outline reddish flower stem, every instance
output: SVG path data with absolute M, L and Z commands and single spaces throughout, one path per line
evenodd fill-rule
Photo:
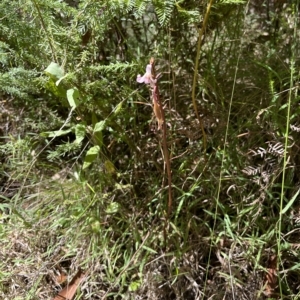
M 159 127 L 161 125 L 162 133 L 162 139 L 164 159 L 166 166 L 168 181 L 168 193 L 167 212 L 165 225 L 164 230 L 164 238 L 165 246 L 166 248 L 167 240 L 167 230 L 169 222 L 169 220 L 172 210 L 172 183 L 171 168 L 171 164 L 168 147 L 167 144 L 167 128 L 165 119 L 165 115 L 162 103 L 160 99 L 160 97 L 158 85 L 158 81 L 156 77 L 156 72 L 155 67 L 154 58 L 150 58 L 150 63 L 152 66 L 151 70 L 152 74 L 153 82 L 153 90 L 152 92 L 154 105 L 157 103 L 160 110 L 161 120 L 162 118 L 162 123 L 163 124 L 158 124 Z

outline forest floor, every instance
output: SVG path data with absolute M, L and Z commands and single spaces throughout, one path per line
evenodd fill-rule
M 0 234 L 1 239 L 0 258 L 0 297 L 5 300 L 18 299 L 153 299 L 169 300 L 174 299 L 268 299 L 277 299 L 277 258 L 271 246 L 263 253 L 256 254 L 265 256 L 265 268 L 256 268 L 255 263 L 261 257 L 249 258 L 247 252 L 260 240 L 239 237 L 231 232 L 232 238 L 218 238 L 217 243 L 212 246 L 211 239 L 205 225 L 185 236 L 175 230 L 171 232 L 170 244 L 164 248 L 162 219 L 152 218 L 147 216 L 141 217 L 141 212 L 132 211 L 127 216 L 131 224 L 122 228 L 124 220 L 118 218 L 111 220 L 111 216 L 117 209 L 117 202 L 113 201 L 115 195 L 129 196 L 126 186 L 105 196 L 111 201 L 103 219 L 87 214 L 88 208 L 94 205 L 94 200 L 99 196 L 88 183 L 79 181 L 74 171 L 69 168 L 41 168 L 42 163 L 33 166 L 27 155 L 23 163 L 20 148 L 25 147 L 25 151 L 29 151 L 24 144 L 17 145 L 17 133 L 22 122 L 21 113 L 17 117 L 10 103 L 2 99 L 0 124 L 2 143 L 1 197 Z M 296 242 L 286 254 L 293 260 L 299 247 Z M 15 147 L 15 157 L 5 157 L 5 150 L 9 147 Z M 186 245 L 180 250 L 180 244 Z M 293 285 L 296 290 L 297 281 Z

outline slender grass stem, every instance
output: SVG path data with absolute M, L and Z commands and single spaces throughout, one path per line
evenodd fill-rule
M 195 96 L 196 87 L 198 74 L 199 62 L 201 48 L 203 35 L 206 28 L 211 8 L 214 0 L 210 0 L 209 4 L 208 4 L 207 8 L 202 27 L 199 29 L 198 34 L 197 54 L 196 55 L 193 80 L 192 91 L 192 100 L 195 113 L 197 118 L 199 122 L 203 137 L 203 142 L 204 152 L 206 152 L 206 144 L 207 140 L 205 131 L 204 130 L 203 121 L 199 114 Z
M 282 266 L 281 253 L 281 242 L 282 222 L 283 208 L 285 191 L 286 191 L 285 185 L 286 173 L 286 168 L 288 161 L 288 154 L 287 156 L 289 145 L 289 137 L 290 119 L 291 113 L 292 95 L 294 88 L 295 66 L 295 48 L 297 37 L 297 25 L 298 19 L 296 16 L 294 19 L 294 31 L 293 38 L 294 42 L 292 45 L 291 53 L 292 53 L 290 68 L 290 86 L 289 90 L 287 107 L 286 124 L 285 138 L 284 149 L 283 163 L 282 172 L 281 191 L 280 198 L 280 208 L 279 217 L 277 225 L 277 272 L 278 276 L 279 290 L 281 298 L 283 298 L 283 291 L 281 277 L 279 270 L 280 270 L 280 263 Z M 295 8 L 295 17 L 298 13 L 299 0 L 297 0 L 297 5 L 293 8 Z M 297 97 L 298 88 L 294 92 Z
M 210 248 L 209 250 L 208 261 L 206 269 L 206 275 L 204 289 L 204 295 L 205 293 L 206 285 L 208 277 L 210 262 L 212 251 L 214 234 L 216 225 L 218 209 L 219 205 L 221 190 L 222 179 L 225 159 L 226 155 L 226 148 L 229 132 L 229 126 L 232 106 L 235 89 L 237 78 L 237 76 L 238 68 L 242 52 L 242 47 L 240 44 L 240 48 L 237 61 L 235 68 L 234 78 L 233 83 L 231 94 L 229 107 L 228 112 L 227 123 L 224 140 L 221 161 L 221 166 L 219 176 L 217 191 L 215 208 L 214 215 L 214 221 L 211 234 Z M 248 8 L 247 4 L 244 14 L 246 14 Z M 232 295 L 234 299 L 235 298 L 234 293 Z M 231 286 L 233 286 L 232 282 L 231 281 Z M 231 279 L 232 281 L 232 276 Z

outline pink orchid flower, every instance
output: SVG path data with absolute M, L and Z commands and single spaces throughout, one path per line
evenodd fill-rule
M 140 83 L 150 84 L 152 88 L 154 87 L 157 82 L 157 79 L 161 77 L 161 73 L 159 73 L 155 79 L 152 75 L 152 65 L 154 62 L 154 58 L 151 58 L 150 61 L 150 65 L 149 63 L 146 67 L 146 73 L 142 76 L 139 74 L 137 77 L 136 81 Z
M 138 75 L 136 81 L 137 79 L 137 82 L 141 83 L 150 84 L 152 80 L 151 69 L 152 68 L 151 64 L 148 64 L 146 67 L 146 72 L 142 77 L 140 74 Z

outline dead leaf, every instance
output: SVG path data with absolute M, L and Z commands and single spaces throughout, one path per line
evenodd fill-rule
M 265 292 L 264 292 L 267 297 L 272 297 L 277 286 L 277 278 L 278 280 L 277 273 L 277 256 L 275 255 L 273 255 L 269 258 L 267 272 L 265 276 Z
M 63 272 L 60 273 L 60 274 L 55 277 L 55 282 L 56 280 L 57 284 L 60 284 L 64 283 L 67 279 L 67 275 Z
M 80 269 L 78 271 L 71 281 L 65 288 L 61 290 L 58 294 L 53 300 L 72 300 L 75 294 L 78 287 L 82 281 L 85 275 Z

